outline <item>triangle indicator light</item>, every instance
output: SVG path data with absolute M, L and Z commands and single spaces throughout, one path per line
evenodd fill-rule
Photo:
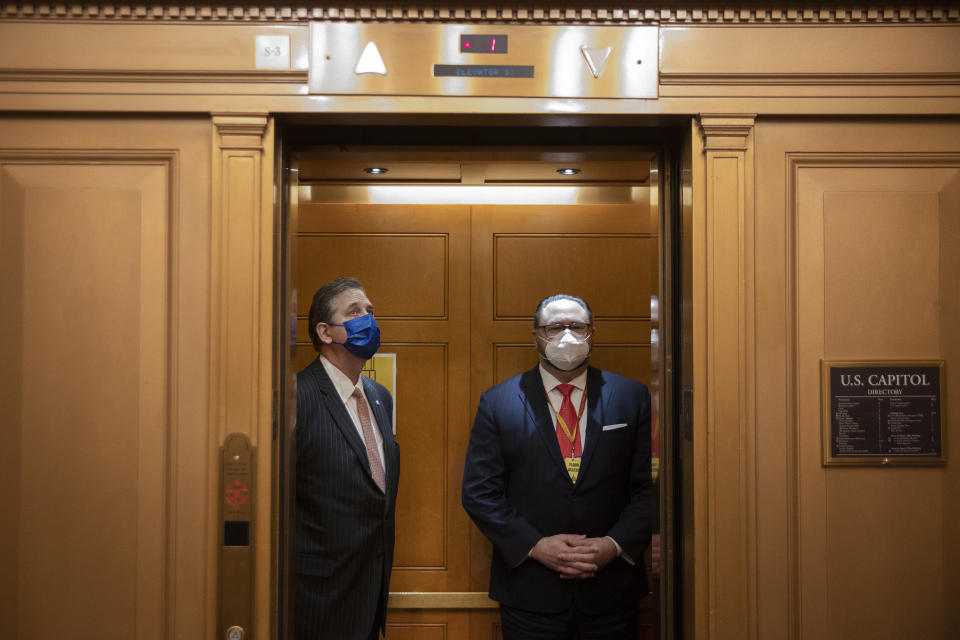
M 370 41 L 366 45 L 355 67 L 355 74 L 359 75 L 364 74 L 373 74 L 386 75 L 387 71 L 382 58 L 374 42 Z
M 594 78 L 599 78 L 603 71 L 606 63 L 612 50 L 612 47 L 596 48 L 581 46 L 581 52 Z

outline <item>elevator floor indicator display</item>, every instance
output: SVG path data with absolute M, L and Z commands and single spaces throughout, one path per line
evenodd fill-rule
M 527 97 L 576 99 L 603 98 L 654 99 L 658 97 L 659 47 L 659 26 L 599 26 L 499 25 L 492 28 L 465 24 L 440 24 L 335 23 L 311 22 L 309 93 L 319 95 Z

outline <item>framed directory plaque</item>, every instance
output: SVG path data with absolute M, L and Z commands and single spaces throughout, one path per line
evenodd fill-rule
M 945 419 L 941 392 L 944 382 L 944 361 L 822 361 L 822 408 L 821 431 L 824 465 L 894 465 L 941 464 L 945 463 L 943 426 Z

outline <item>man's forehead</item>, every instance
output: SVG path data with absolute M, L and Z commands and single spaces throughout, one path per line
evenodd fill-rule
M 363 306 L 367 306 L 371 304 L 365 293 L 362 289 L 350 289 L 339 293 L 335 296 L 334 301 L 335 306 L 340 309 L 344 309 L 354 304 L 359 304 Z
M 542 320 L 545 324 L 562 320 L 567 318 L 585 323 L 589 321 L 589 316 L 586 310 L 573 300 L 568 300 L 562 299 L 551 302 L 544 307 L 541 314 Z

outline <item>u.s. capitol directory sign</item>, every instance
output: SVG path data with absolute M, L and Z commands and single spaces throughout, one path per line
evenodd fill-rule
M 944 384 L 944 361 L 823 361 L 821 374 L 823 387 L 821 432 L 824 465 L 872 465 L 941 464 L 945 462 L 942 425 L 945 421 L 941 390 Z

